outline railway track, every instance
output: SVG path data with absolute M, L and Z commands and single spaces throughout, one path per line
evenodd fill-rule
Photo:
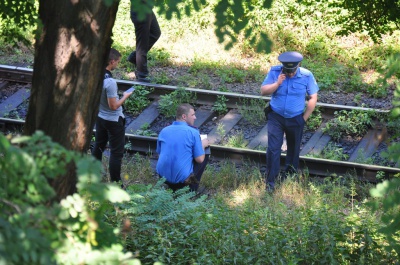
M 191 88 L 185 88 L 185 90 L 196 94 L 196 114 L 197 118 L 195 124 L 202 133 L 206 132 L 211 143 L 212 158 L 216 160 L 229 159 L 239 163 L 243 161 L 251 161 L 263 167 L 266 163 L 265 152 L 267 141 L 266 122 L 257 127 L 257 131 L 248 139 L 246 148 L 234 148 L 221 145 L 225 136 L 217 127 L 222 125 L 227 136 L 231 131 L 248 129 L 243 123 L 243 117 L 237 110 L 237 105 L 243 104 L 244 100 L 260 99 L 260 96 L 206 90 Z M 383 139 L 384 131 L 382 127 L 373 127 L 354 145 L 347 161 L 341 161 L 322 159 L 309 156 L 311 154 L 319 154 L 332 139 L 322 132 L 323 123 L 319 129 L 313 132 L 309 132 L 307 138 L 302 145 L 300 161 L 300 166 L 307 169 L 311 175 L 327 177 L 333 174 L 342 175 L 350 173 L 368 181 L 375 182 L 377 174 L 381 175 L 384 171 L 385 178 L 389 178 L 400 172 L 397 165 L 387 166 L 362 164 L 357 162 L 357 154 L 361 152 L 365 158 L 371 157 L 377 153 Z M 127 141 L 131 142 L 131 151 L 144 153 L 155 152 L 157 138 L 136 134 L 145 123 L 157 129 L 157 122 L 163 122 L 156 131 L 166 125 L 168 121 L 161 118 L 158 109 L 158 101 L 160 97 L 178 89 L 177 87 L 164 85 L 139 83 L 134 81 L 117 80 L 119 88 L 122 92 L 133 85 L 147 86 L 154 88 L 148 96 L 151 102 L 139 115 L 130 119 L 126 126 L 126 135 Z M 0 92 L 10 86 L 15 86 L 13 94 L 8 96 L 6 100 L 0 101 L 0 127 L 3 131 L 23 125 L 23 119 L 13 119 L 5 116 L 12 110 L 24 107 L 24 103 L 29 97 L 29 91 L 32 74 L 32 69 L 20 67 L 0 65 Z M 350 110 L 371 111 L 372 109 L 366 108 L 317 103 L 322 110 L 325 122 L 330 119 L 335 111 Z M 229 111 L 223 115 L 216 115 L 210 107 L 217 101 L 219 96 L 224 96 L 227 100 L 226 104 Z M 285 142 L 281 159 L 281 165 L 285 158 Z M 376 112 L 386 113 L 388 110 L 372 110 Z M 268 101 L 270 97 L 262 97 L 263 100 Z

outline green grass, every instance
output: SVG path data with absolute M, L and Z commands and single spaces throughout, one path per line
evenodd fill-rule
M 370 197 L 369 190 L 374 185 L 352 178 L 350 173 L 344 176 L 333 176 L 324 180 L 310 179 L 306 170 L 301 174 L 292 176 L 280 183 L 274 193 L 266 193 L 263 179 L 257 166 L 244 162 L 240 169 L 233 161 L 223 161 L 219 163 L 208 165 L 201 182 L 206 188 L 206 196 L 199 197 L 185 189 L 173 194 L 160 183 L 150 186 L 135 184 L 128 188 L 132 201 L 128 206 L 122 207 L 115 218 L 128 218 L 131 222 L 131 232 L 124 238 L 127 250 L 139 253 L 138 258 L 147 265 L 159 261 L 168 264 L 270 264 L 274 263 L 291 264 L 395 264 L 397 257 L 395 253 L 385 250 L 386 241 L 377 230 L 382 225 L 375 214 L 370 211 L 367 202 L 374 199 Z
M 346 37 L 337 36 L 334 32 L 338 29 L 328 24 L 337 14 L 323 2 L 305 8 L 293 0 L 286 1 L 278 0 L 273 2 L 272 9 L 261 9 L 251 22 L 257 26 L 255 30 L 267 32 L 273 43 L 272 52 L 268 54 L 256 54 L 252 46 L 244 36 L 237 36 L 239 40 L 230 50 L 224 50 L 224 43 L 219 43 L 214 31 L 213 23 L 214 19 L 212 11 L 216 1 L 209 1 L 207 7 L 189 17 L 183 16 L 180 21 L 175 18 L 169 20 L 157 15 L 162 33 L 161 37 L 150 52 L 152 58 L 149 62 L 151 74 L 162 84 L 178 81 L 184 86 L 197 87 L 207 89 L 217 89 L 231 83 L 244 84 L 251 82 L 261 83 L 266 73 L 272 65 L 278 64 L 277 55 L 285 50 L 297 50 L 304 55 L 303 66 L 311 70 L 314 74 L 321 89 L 339 92 L 348 91 L 357 91 L 373 97 L 381 98 L 387 95 L 387 87 L 378 85 L 377 80 L 381 75 L 377 72 L 384 64 L 388 56 L 400 51 L 400 32 L 396 31 L 384 37 L 380 43 L 374 44 L 369 37 L 362 33 L 356 33 Z M 135 47 L 134 27 L 130 19 L 129 8 L 129 1 L 121 1 L 113 31 L 113 46 L 120 50 L 125 59 Z M 33 64 L 33 47 L 11 46 L 3 41 L 0 50 L 0 63 L 11 64 L 24 61 Z M 121 71 L 117 73 L 117 78 L 134 79 L 133 66 L 124 59 L 121 62 Z M 180 70 L 169 71 L 173 68 Z

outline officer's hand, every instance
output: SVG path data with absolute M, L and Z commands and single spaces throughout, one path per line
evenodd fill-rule
M 281 73 L 278 77 L 277 83 L 279 87 L 286 78 L 286 75 Z

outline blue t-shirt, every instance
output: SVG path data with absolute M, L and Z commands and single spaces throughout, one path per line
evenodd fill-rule
M 271 96 L 271 100 L 270 104 L 273 111 L 286 118 L 291 118 L 299 115 L 304 112 L 306 95 L 312 95 L 318 92 L 319 88 L 313 75 L 309 70 L 300 67 L 292 78 L 286 78 L 278 88 Z M 271 84 L 275 83 L 278 79 L 278 77 L 282 70 L 282 66 L 273 66 L 263 82 L 262 85 Z
M 193 171 L 193 162 L 194 158 L 205 154 L 204 153 L 200 136 L 199 131 L 189 126 L 186 122 L 174 121 L 173 124 L 162 129 L 158 137 L 156 150 L 159 155 L 159 158 L 156 167 L 157 173 L 162 177 L 166 178 L 167 181 L 173 183 L 183 183 Z

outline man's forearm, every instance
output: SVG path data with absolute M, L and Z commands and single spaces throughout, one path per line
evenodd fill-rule
M 261 87 L 261 95 L 269 95 L 273 94 L 278 88 L 279 86 L 280 85 L 276 82 L 272 84 L 267 84 Z

